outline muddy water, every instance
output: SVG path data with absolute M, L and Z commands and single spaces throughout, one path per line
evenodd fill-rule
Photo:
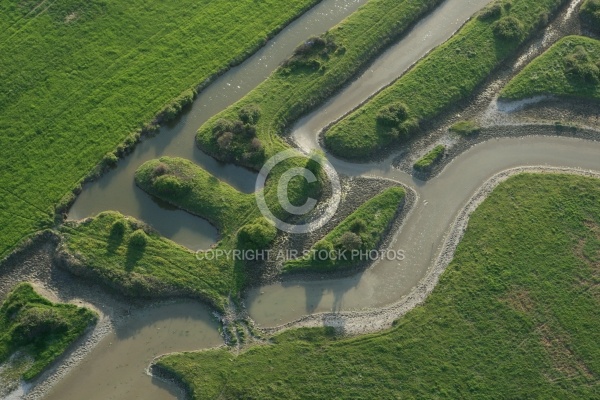
M 324 0 L 290 25 L 263 48 L 239 66 L 232 69 L 215 81 L 199 95 L 189 111 L 171 126 L 163 127 L 157 136 L 143 141 L 131 155 L 120 161 L 117 168 L 104 176 L 98 181 L 86 186 L 69 212 L 69 219 L 80 219 L 92 216 L 107 210 L 114 210 L 140 219 L 156 228 L 161 234 L 191 249 L 204 249 L 215 243 L 218 233 L 208 222 L 162 204 L 149 196 L 135 186 L 133 178 L 136 169 L 146 161 L 163 156 L 175 156 L 192 160 L 214 175 L 245 192 L 253 192 L 255 184 L 255 174 L 230 164 L 219 163 L 199 150 L 194 143 L 195 132 L 206 120 L 241 98 L 271 74 L 282 61 L 289 57 L 297 45 L 307 38 L 324 32 L 341 21 L 368 0 Z
M 223 343 L 217 329 L 217 324 L 205 305 L 191 303 L 168 304 L 155 307 L 137 314 L 102 340 L 81 364 L 57 384 L 45 398 L 51 400 L 69 400 L 150 399 L 154 400 L 175 398 L 183 396 L 175 386 L 151 377 L 144 372 L 154 357 L 168 352 L 196 350 L 200 348 L 213 347 Z
M 307 313 L 375 308 L 391 304 L 401 299 L 426 275 L 428 268 L 432 266 L 446 237 L 446 233 L 458 212 L 482 184 L 498 172 L 517 166 L 540 166 L 573 167 L 600 171 L 600 143 L 584 141 L 577 139 L 546 137 L 529 137 L 520 139 L 510 138 L 489 141 L 476 146 L 458 157 L 437 177 L 425 183 L 417 181 L 407 174 L 391 167 L 389 161 L 379 164 L 355 165 L 335 160 L 331 160 L 337 171 L 351 175 L 370 175 L 394 179 L 415 188 L 419 196 L 418 201 L 400 233 L 390 248 L 397 250 L 404 250 L 406 258 L 402 261 L 382 261 L 362 273 L 348 278 L 305 282 L 283 282 L 252 290 L 248 295 L 247 304 L 252 318 L 264 326 L 273 326 L 292 321 Z
M 405 250 L 406 258 L 403 262 L 381 262 L 364 272 L 348 278 L 308 282 L 284 282 L 252 290 L 246 300 L 251 316 L 263 326 L 279 325 L 313 312 L 371 308 L 390 304 L 400 299 L 424 276 L 436 257 L 455 215 L 482 183 L 499 171 L 516 166 L 531 165 L 568 166 L 600 170 L 600 144 L 561 138 L 532 137 L 521 139 L 503 139 L 480 144 L 459 157 L 437 177 L 424 184 L 391 167 L 391 161 L 358 165 L 330 159 L 338 171 L 351 176 L 366 175 L 395 179 L 416 189 L 419 199 L 391 248 Z M 177 156 L 191 159 L 215 175 L 243 191 L 252 192 L 255 175 L 241 168 L 219 164 L 195 148 L 193 141 L 196 130 L 204 121 L 241 97 L 264 79 L 293 49 L 302 39 L 325 30 L 365 1 L 325 1 L 295 23 L 268 46 L 241 66 L 229 72 L 203 92 L 191 109 L 175 126 L 166 128 L 155 138 L 147 140 L 114 171 L 85 189 L 70 213 L 70 218 L 79 219 L 109 209 L 117 210 L 150 223 L 166 236 L 193 249 L 204 248 L 214 242 L 217 233 L 208 224 L 185 213 L 165 208 L 134 187 L 133 172 L 144 161 L 164 155 Z M 206 318 L 183 320 L 193 314 L 193 307 L 179 315 L 167 312 L 156 318 L 149 316 L 127 325 L 135 334 L 116 334 L 102 342 L 77 370 L 59 384 L 49 398 L 55 399 L 84 398 L 130 398 L 133 392 L 137 398 L 161 399 L 175 396 L 166 385 L 153 385 L 142 372 L 154 355 L 176 350 L 207 348 L 219 342 L 215 328 Z M 485 0 L 449 0 L 416 27 L 413 32 L 384 54 L 354 83 L 316 112 L 299 121 L 292 135 L 305 150 L 318 147 L 316 137 L 320 129 L 354 107 L 378 89 L 398 76 L 429 50 L 445 40 L 470 16 L 489 1 Z M 200 336 L 191 338 L 181 333 L 188 331 Z M 157 327 L 171 327 L 159 334 Z

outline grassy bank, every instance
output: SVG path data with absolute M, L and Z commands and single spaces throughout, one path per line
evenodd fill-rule
M 551 95 L 600 100 L 600 41 L 590 38 L 579 36 L 569 36 L 560 40 L 543 54 L 535 59 L 507 84 L 499 96 L 504 99 L 515 100 L 533 97 L 539 95 Z
M 414 163 L 413 168 L 417 171 L 421 172 L 425 172 L 430 171 L 433 166 L 442 159 L 445 153 L 446 149 L 445 145 L 438 145 L 433 149 Z
M 450 39 L 419 62 L 408 72 L 361 107 L 331 127 L 325 134 L 325 143 L 329 150 L 339 156 L 350 158 L 362 158 L 372 156 L 387 146 L 407 140 L 419 132 L 419 124 L 435 117 L 449 107 L 470 97 L 476 88 L 483 83 L 490 73 L 504 61 L 515 54 L 517 50 L 531 34 L 547 23 L 549 16 L 568 1 L 564 0 L 515 0 L 511 2 L 498 1 L 489 6 L 471 20 Z
M 515 177 L 500 185 L 472 216 L 466 233 L 451 264 L 426 302 L 399 320 L 391 331 L 348 339 L 337 337 L 328 329 L 292 330 L 274 337 L 272 345 L 254 347 L 237 356 L 225 350 L 178 354 L 161 358 L 159 365 L 181 377 L 195 398 L 390 398 L 596 398 L 600 387 L 600 294 L 599 288 L 600 238 L 600 181 L 576 176 L 523 174 Z
M 17 369 L 23 379 L 29 380 L 35 377 L 46 368 L 49 364 L 63 353 L 71 343 L 83 334 L 89 325 L 96 322 L 98 316 L 93 312 L 84 308 L 68 304 L 55 304 L 37 294 L 31 285 L 24 283 L 17 286 L 7 297 L 0 308 L 0 363 L 6 363 L 12 355 L 18 352 L 21 362 L 13 360 L 11 364 L 18 364 Z M 5 376 L 8 371 L 4 370 L 1 374 Z
M 221 261 L 199 261 L 193 252 L 159 236 L 142 223 L 115 212 L 107 212 L 80 223 L 67 223 L 61 229 L 65 251 L 75 257 L 67 259 L 67 267 L 75 274 L 102 281 L 109 286 L 128 295 L 149 297 L 171 295 L 183 295 L 197 297 L 207 301 L 219 309 L 223 309 L 228 295 L 236 293 L 233 264 Z
M 222 237 L 227 238 L 231 237 L 243 226 L 254 221 L 261 216 L 254 194 L 244 194 L 218 179 L 192 162 L 179 158 L 163 157 L 145 163 L 136 171 L 135 178 L 136 184 L 146 192 L 177 207 L 208 220 L 219 229 Z M 289 213 L 285 213 L 279 201 L 277 190 L 281 173 L 295 167 L 307 168 L 314 173 L 319 181 L 311 183 L 300 177 L 293 178 L 288 188 L 287 197 L 293 205 L 302 205 L 309 197 L 319 199 L 326 179 L 319 165 L 299 154 L 281 163 L 273 169 L 266 182 L 264 191 L 266 204 L 276 216 L 285 220 L 290 217 Z
M 0 101 L 0 187 L 1 213 L 0 258 L 26 236 L 51 224 L 55 205 L 110 152 L 123 142 L 130 133 L 137 130 L 160 113 L 167 120 L 193 96 L 192 89 L 231 64 L 240 61 L 261 46 L 270 35 L 315 4 L 318 0 L 213 1 L 209 0 L 168 2 L 159 1 L 72 0 L 58 2 L 8 1 L 0 3 Z
M 284 272 L 309 271 L 337 271 L 355 266 L 359 263 L 364 263 L 366 258 L 356 252 L 364 252 L 378 248 L 398 212 L 399 208 L 405 197 L 406 193 L 402 188 L 394 187 L 388 189 L 364 203 L 310 249 L 310 256 L 286 262 L 283 268 Z
M 442 1 L 440 0 L 371 0 L 339 25 L 320 37 L 310 39 L 297 48 L 293 57 L 286 62 L 264 82 L 238 102 L 215 116 L 200 128 L 197 137 L 199 147 L 218 159 L 260 169 L 265 159 L 286 148 L 286 144 L 279 137 L 296 119 L 325 100 L 344 85 L 368 64 L 370 60 L 406 32 L 408 28 Z
M 235 232 L 244 222 L 259 216 L 254 195 L 241 193 L 229 185 L 219 180 L 187 159 L 163 157 L 163 158 L 146 162 L 136 171 L 135 178 L 136 184 L 145 191 L 156 197 L 168 202 L 193 214 L 206 219 L 218 228 L 222 236 L 227 236 Z

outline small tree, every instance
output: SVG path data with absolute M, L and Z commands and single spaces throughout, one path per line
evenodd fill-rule
M 362 239 L 356 233 L 348 231 L 341 236 L 338 243 L 340 247 L 350 251 L 359 249 L 362 245 Z
M 506 40 L 513 41 L 519 40 L 523 37 L 525 32 L 523 24 L 520 20 L 513 16 L 508 16 L 504 17 L 494 23 L 493 27 L 493 31 L 495 35 L 499 38 Z
M 350 228 L 351 232 L 353 232 L 357 234 L 359 234 L 366 231 L 367 227 L 367 224 L 363 219 L 359 218 L 354 220 L 351 224 Z
M 408 118 L 408 108 L 404 104 L 400 103 L 397 103 L 387 106 L 386 106 L 379 110 L 377 117 L 377 121 L 380 125 L 390 127 L 397 127 Z
M 148 238 L 145 232 L 141 229 L 138 229 L 132 233 L 130 238 L 129 241 L 130 246 L 131 246 L 138 249 L 142 249 L 146 246 Z
M 217 143 L 220 149 L 225 150 L 229 149 L 233 141 L 233 137 L 234 137 L 233 133 L 229 132 L 223 132 L 217 139 Z
M 241 108 L 238 114 L 241 121 L 245 124 L 255 125 L 260 118 L 261 114 L 260 107 L 255 104 L 248 104 Z
M 255 249 L 258 250 L 267 248 L 275 238 L 277 234 L 277 229 L 264 218 L 261 218 L 252 223 L 245 225 L 239 230 L 237 235 L 238 241 L 238 245 L 243 248 Z
M 110 236 L 115 238 L 119 238 L 123 237 L 124 234 L 126 229 L 126 225 L 124 221 L 120 219 L 118 220 L 117 220 L 112 224 Z

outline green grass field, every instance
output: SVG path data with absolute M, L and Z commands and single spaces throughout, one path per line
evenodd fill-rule
M 24 283 L 14 288 L 4 301 L 0 309 L 0 363 L 6 362 L 15 352 L 19 352 L 24 360 L 16 366 L 17 372 L 24 380 L 29 380 L 35 377 L 55 359 L 61 355 L 74 340 L 81 336 L 88 327 L 97 320 L 97 314 L 87 309 L 68 304 L 55 304 L 37 294 L 31 285 Z M 4 378 L 8 371 L 4 370 L 0 374 Z
M 166 116 L 178 108 L 172 101 L 209 78 L 252 53 L 285 24 L 315 4 L 319 0 L 219 0 L 164 2 L 160 1 L 74 0 L 44 2 L 26 1 L 0 1 L 0 142 L 0 200 L 3 205 L 0 215 L 0 257 L 6 255 L 23 238 L 52 223 L 54 206 L 68 193 L 101 161 L 106 153 L 114 150 L 132 133 L 166 109 Z
M 274 337 L 272 345 L 255 346 L 236 356 L 225 349 L 169 355 L 159 360 L 159 366 L 179 375 L 195 398 L 447 398 L 597 398 L 600 389 L 600 180 L 564 175 L 542 175 L 522 174 L 502 183 L 472 216 L 466 233 L 451 264 L 426 302 L 402 317 L 390 331 L 347 339 L 335 336 L 329 329 L 310 329 L 292 330 Z
M 200 128 L 197 137 L 199 147 L 218 159 L 260 169 L 265 159 L 289 147 L 279 138 L 296 119 L 321 103 L 338 90 L 367 65 L 379 53 L 407 31 L 409 27 L 440 3 L 440 0 L 370 0 L 369 2 L 323 36 L 309 40 L 297 49 L 294 56 L 273 73 L 269 78 L 238 102 L 212 118 Z M 257 118 L 248 119 L 248 109 L 256 111 Z
M 193 252 L 153 232 L 141 222 L 114 212 L 106 212 L 81 223 L 67 223 L 61 227 L 61 234 L 67 251 L 75 256 L 81 265 L 75 273 L 98 278 L 108 285 L 129 295 L 147 297 L 176 294 L 194 296 L 207 301 L 220 310 L 224 309 L 227 297 L 235 292 L 234 265 L 220 260 L 212 261 L 198 260 Z
M 493 70 L 514 54 L 528 36 L 547 23 L 549 16 L 568 1 L 564 0 L 515 0 L 511 2 L 499 1 L 489 6 L 471 20 L 444 44 L 438 47 L 393 84 L 379 93 L 364 105 L 331 127 L 325 134 L 325 145 L 336 155 L 353 159 L 373 156 L 389 145 L 407 140 L 419 132 L 418 125 L 437 116 L 444 110 L 462 100 L 469 98 L 477 87 L 483 83 Z M 383 118 L 388 113 L 388 107 L 401 103 L 403 111 L 394 124 Z
M 568 36 L 559 41 L 543 54 L 535 59 L 507 84 L 499 96 L 504 99 L 515 100 L 533 97 L 539 95 L 552 95 L 600 100 L 600 41 L 590 38 L 579 36 Z
M 354 267 L 361 261 L 360 255 L 355 251 L 366 251 L 378 248 L 398 212 L 406 194 L 403 188 L 392 187 L 364 203 L 310 249 L 311 257 L 304 257 L 286 262 L 283 268 L 284 272 L 307 271 L 337 271 Z M 344 258 L 338 256 L 343 254 Z

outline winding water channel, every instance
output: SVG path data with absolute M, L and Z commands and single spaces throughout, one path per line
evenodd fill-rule
M 343 279 L 310 281 L 286 281 L 250 290 L 245 301 L 251 316 L 261 326 L 277 326 L 310 313 L 382 307 L 400 300 L 424 277 L 438 255 L 452 221 L 481 184 L 500 171 L 517 166 L 542 165 L 600 170 L 600 143 L 566 138 L 534 136 L 524 138 L 498 139 L 476 145 L 451 162 L 441 174 L 426 183 L 392 167 L 392 158 L 369 164 L 353 164 L 330 157 L 330 161 L 339 173 L 351 176 L 369 176 L 393 179 L 415 189 L 418 199 L 391 247 L 405 251 L 406 259 L 401 262 L 381 262 L 361 273 Z M 237 100 L 263 80 L 284 60 L 303 39 L 322 32 L 334 25 L 366 1 L 325 0 L 286 29 L 264 48 L 240 66 L 233 69 L 217 80 L 198 97 L 191 109 L 175 126 L 163 128 L 157 137 L 146 140 L 115 169 L 96 182 L 86 186 L 68 216 L 73 219 L 85 218 L 106 210 L 115 210 L 141 219 L 157 228 L 162 234 L 192 249 L 208 248 L 216 239 L 216 230 L 203 220 L 159 204 L 135 187 L 132 178 L 137 167 L 147 160 L 165 155 L 188 158 L 218 177 L 245 192 L 252 192 L 256 175 L 244 169 L 218 163 L 198 150 L 194 144 L 195 132 L 203 122 Z M 130 319 L 100 343 L 79 366 L 54 387 L 47 399 L 126 399 L 136 392 L 136 397 L 150 399 L 169 399 L 178 394 L 167 384 L 154 385 L 144 371 L 153 356 L 171 351 L 194 350 L 221 344 L 215 323 L 210 321 L 208 309 L 194 302 L 156 308 Z M 316 111 L 299 121 L 293 129 L 293 138 L 305 151 L 318 147 L 317 135 L 321 129 L 359 104 L 383 86 L 399 76 L 412 64 L 433 48 L 444 41 L 489 0 L 449 0 L 422 21 L 402 40 L 383 54 L 358 79 Z

